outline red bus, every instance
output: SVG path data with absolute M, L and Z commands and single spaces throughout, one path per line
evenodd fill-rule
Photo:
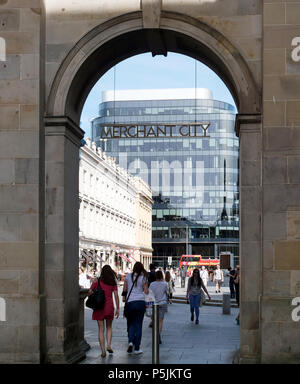
M 211 267 L 215 267 L 220 264 L 220 260 L 218 259 L 203 259 L 201 255 L 182 255 L 180 259 L 179 265 L 179 269 L 183 267 L 187 267 L 188 269 L 193 268 L 201 268 L 202 266 Z

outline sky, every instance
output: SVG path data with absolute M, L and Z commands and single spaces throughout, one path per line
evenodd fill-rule
M 135 89 L 190 88 L 198 87 L 196 88 L 207 88 L 212 91 L 214 99 L 235 105 L 234 101 L 228 89 L 221 79 L 210 69 L 199 61 L 197 63 L 197 75 L 195 76 L 195 59 L 180 54 L 168 53 L 168 57 L 160 56 L 152 57 L 151 53 L 147 53 L 132 57 L 120 63 L 116 66 L 116 71 L 112 68 L 102 76 L 92 89 L 85 103 L 81 117 L 81 126 L 85 133 L 85 137 L 91 137 L 90 120 L 98 116 L 98 107 L 102 99 L 102 91 L 114 89 L 114 71 L 115 77 L 116 90 Z M 197 80 L 195 85 L 195 78 Z

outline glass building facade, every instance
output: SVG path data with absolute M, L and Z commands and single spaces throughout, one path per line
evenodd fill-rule
M 186 89 L 184 90 L 155 90 L 130 92 L 120 91 L 104 95 L 99 108 L 99 116 L 92 121 L 92 139 L 110 156 L 115 157 L 120 165 L 134 175 L 140 176 L 150 185 L 153 192 L 153 261 L 160 265 L 168 265 L 168 257 L 172 257 L 172 264 L 177 266 L 181 254 L 200 254 L 204 257 L 217 257 L 223 251 L 234 253 L 236 263 L 239 255 L 239 141 L 234 132 L 235 116 L 235 108 L 230 104 L 214 100 L 210 91 L 201 89 Z

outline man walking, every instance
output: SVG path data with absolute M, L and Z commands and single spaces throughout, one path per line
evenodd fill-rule
M 156 280 L 155 275 L 155 268 L 156 270 L 155 264 L 150 264 L 149 269 L 150 267 L 150 271 L 148 275 L 148 285 L 149 287 L 151 283 Z
M 222 270 L 221 271 L 220 266 L 218 263 L 217 268 L 214 272 L 214 280 L 216 284 L 216 293 L 221 292 L 220 290 L 221 286 L 224 281 L 224 274 Z
M 202 266 L 200 273 L 200 276 L 203 281 L 203 283 L 205 286 L 206 288 L 207 286 L 208 279 L 209 277 L 208 272 L 205 266 Z
M 226 275 L 229 276 L 229 283 L 231 298 L 235 299 L 235 289 L 234 280 L 234 276 L 236 272 L 234 268 L 233 270 L 230 266 L 228 269 L 229 273 Z
M 181 283 L 181 288 L 185 288 L 185 282 L 187 273 L 186 271 L 186 267 L 182 267 L 180 271 Z

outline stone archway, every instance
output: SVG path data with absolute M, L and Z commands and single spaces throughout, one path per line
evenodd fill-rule
M 46 237 L 45 251 L 46 258 L 53 260 L 55 268 L 45 268 L 45 284 L 47 313 L 55 308 L 55 314 L 47 319 L 46 332 L 46 359 L 50 362 L 74 362 L 84 355 L 79 346 L 78 327 L 78 292 L 73 291 L 77 283 L 78 247 L 78 219 L 76 210 L 78 193 L 78 149 L 84 133 L 79 126 L 80 114 L 87 96 L 95 83 L 105 72 L 119 62 L 131 56 L 149 51 L 153 54 L 165 54 L 169 51 L 180 53 L 196 58 L 211 67 L 223 80 L 231 91 L 239 110 L 236 127 L 237 132 L 240 136 L 241 164 L 241 253 L 242 281 L 241 304 L 241 359 L 254 361 L 260 357 L 260 326 L 259 309 L 261 262 L 261 233 L 260 229 L 261 213 L 260 201 L 261 187 L 261 131 L 260 120 L 261 104 L 260 91 L 245 61 L 237 48 L 232 45 L 226 37 L 204 23 L 187 16 L 168 12 L 161 12 L 159 28 L 144 28 L 142 12 L 134 12 L 111 20 L 95 28 L 82 38 L 70 52 L 57 72 L 49 95 L 45 120 L 46 148 Z M 252 250 L 251 269 L 244 255 L 250 245 Z M 252 181 L 244 185 L 243 180 Z

